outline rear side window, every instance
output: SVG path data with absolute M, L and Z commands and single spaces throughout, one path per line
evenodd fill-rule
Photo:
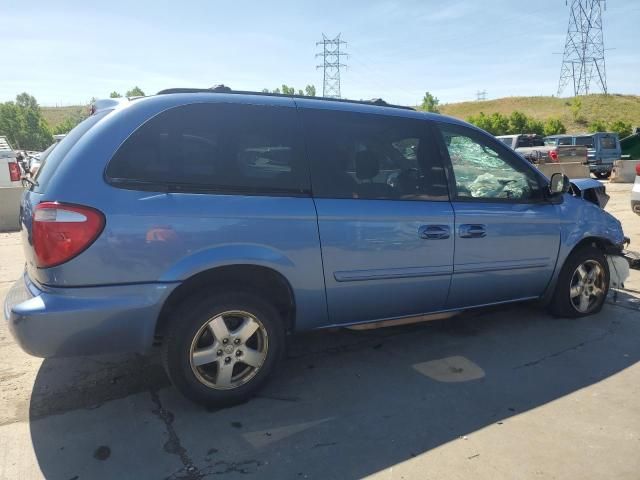
M 589 136 L 585 137 L 576 137 L 575 140 L 575 145 L 583 146 L 587 146 L 588 147 L 593 148 L 593 137 Z
M 113 184 L 127 188 L 155 189 L 164 187 L 178 191 L 206 191 L 222 193 L 269 194 L 301 194 L 309 191 L 309 179 L 296 129 L 296 113 L 294 108 L 267 106 L 232 104 L 191 104 L 170 109 L 155 116 L 140 127 L 124 142 L 107 167 L 106 175 Z
M 517 148 L 528 147 L 535 147 L 544 146 L 544 140 L 540 137 L 523 136 L 518 138 Z
M 37 192 L 44 192 L 49 182 L 67 154 L 71 149 L 80 139 L 88 131 L 100 120 L 107 115 L 110 111 L 103 111 L 89 117 L 79 124 L 73 129 L 50 151 L 48 155 L 41 157 L 42 163 L 35 179 L 38 185 L 32 188 Z
M 324 198 L 423 200 L 448 200 L 446 177 L 437 153 L 429 139 L 426 121 L 408 118 L 328 110 L 303 109 L 302 114 L 311 169 L 314 196 Z
M 614 137 L 600 137 L 600 147 L 603 149 L 616 149 L 616 141 Z

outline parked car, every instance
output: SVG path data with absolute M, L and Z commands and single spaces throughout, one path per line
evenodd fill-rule
M 517 135 L 504 135 L 495 137 L 536 165 L 551 163 L 578 162 L 587 162 L 587 147 L 568 145 L 554 145 L 546 143 L 544 139 L 541 135 L 533 134 L 519 134 Z
M 614 161 L 621 159 L 621 148 L 617 133 L 603 132 L 596 133 L 580 135 L 557 135 L 545 137 L 545 143 L 554 146 L 570 145 L 577 146 L 584 146 L 588 148 L 587 157 L 587 161 L 591 172 L 598 178 L 605 179 L 610 177 Z
M 54 142 L 46 149 L 42 152 L 29 158 L 29 167 L 28 171 L 30 176 L 33 178 L 36 176 L 43 162 L 45 161 L 52 151 L 65 135 L 57 134 L 59 135 L 54 136 Z
M 41 357 L 67 356 L 147 350 L 159 342 L 165 367 L 174 385 L 191 400 L 210 405 L 228 405 L 246 400 L 264 384 L 283 355 L 290 334 L 300 331 L 452 315 L 468 308 L 536 299 L 558 316 L 581 317 L 600 311 L 611 283 L 606 255 L 619 255 L 625 240 L 620 222 L 593 202 L 571 193 L 568 177 L 556 173 L 549 180 L 511 149 L 484 131 L 456 119 L 384 104 L 212 90 L 174 89 L 95 113 L 70 132 L 51 153 L 22 199 L 21 220 L 27 270 L 6 297 L 5 313 L 11 333 L 26 352 Z
M 6 137 L 0 135 L 0 187 L 20 186 L 20 182 L 22 175 L 21 168 L 17 160 L 16 153 L 9 143 Z
M 640 215 L 640 162 L 635 167 L 636 175 L 634 184 L 632 188 L 631 197 L 631 208 L 636 214 Z

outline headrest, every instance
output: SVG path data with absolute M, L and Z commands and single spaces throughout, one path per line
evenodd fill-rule
M 358 180 L 369 180 L 378 175 L 380 167 L 379 156 L 367 149 L 356 154 L 355 162 L 356 176 Z

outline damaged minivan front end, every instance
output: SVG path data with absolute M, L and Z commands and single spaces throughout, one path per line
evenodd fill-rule
M 570 192 L 572 196 L 597 205 L 605 216 L 606 227 L 603 232 L 610 243 L 606 246 L 605 250 L 611 277 L 611 286 L 615 288 L 624 288 L 624 283 L 629 275 L 629 269 L 640 269 L 640 254 L 627 249 L 631 239 L 623 235 L 621 223 L 614 217 L 604 210 L 610 198 L 606 191 L 606 186 L 595 179 L 586 178 L 571 180 L 571 187 Z

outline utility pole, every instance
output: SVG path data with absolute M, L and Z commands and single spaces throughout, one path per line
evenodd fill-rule
M 482 90 L 484 91 L 476 91 L 477 101 L 485 101 L 487 97 L 487 93 L 486 90 Z
M 348 57 L 346 53 L 340 51 L 341 45 L 346 45 L 346 42 L 340 39 L 340 33 L 333 39 L 328 38 L 323 32 L 323 41 L 316 42 L 316 46 L 320 45 L 324 46 L 322 52 L 316 54 L 316 57 L 323 57 L 323 65 L 317 65 L 317 68 L 323 68 L 323 97 L 334 98 L 341 98 L 341 92 L 340 69 L 348 65 L 341 63 L 341 57 Z
M 558 88 L 558 97 L 567 85 L 572 84 L 574 96 L 589 94 L 592 81 L 596 83 L 597 87 L 607 95 L 607 87 L 603 35 L 602 12 L 602 4 L 606 5 L 605 0 L 572 0 L 568 27 Z

